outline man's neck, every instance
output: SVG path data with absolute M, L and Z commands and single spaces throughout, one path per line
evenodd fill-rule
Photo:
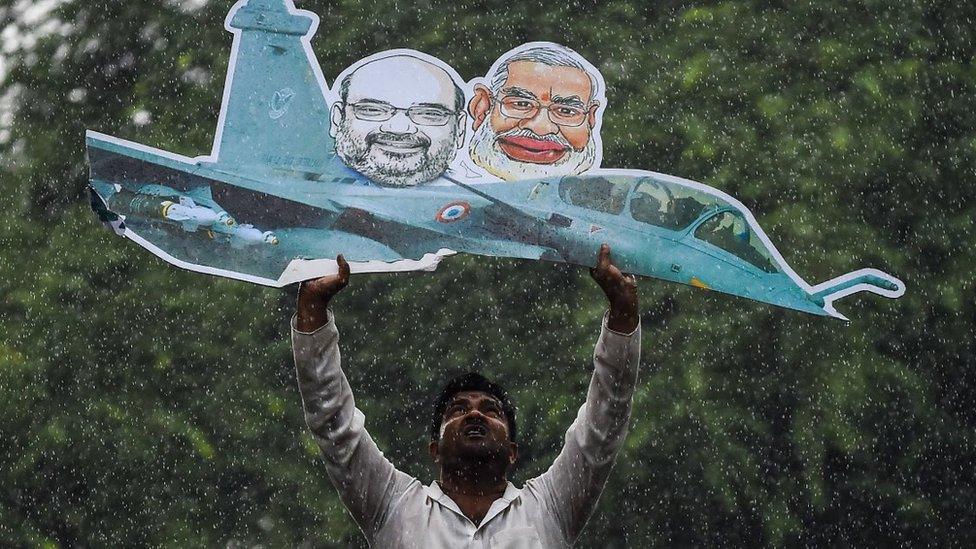
M 508 482 L 503 473 L 484 471 L 477 471 L 483 474 L 474 474 L 471 469 L 455 469 L 441 468 L 439 484 L 443 492 L 454 501 L 465 515 L 476 524 L 480 524 L 493 502 L 504 494 L 508 486 Z

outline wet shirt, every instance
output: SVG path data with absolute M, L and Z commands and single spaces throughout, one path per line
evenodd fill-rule
M 594 354 L 594 370 L 585 401 L 565 437 L 565 444 L 549 470 L 518 488 L 509 483 L 503 495 L 495 501 L 479 525 L 465 516 L 453 500 L 442 491 L 436 481 L 427 486 L 391 465 L 366 431 L 364 414 L 355 407 L 352 391 L 340 366 L 337 330 L 332 313 L 328 323 L 311 334 L 297 331 L 292 320 L 292 339 L 300 392 L 303 400 L 306 421 L 325 459 L 326 469 L 341 498 L 371 546 L 387 548 L 507 548 L 568 547 L 573 544 L 596 505 L 627 431 L 639 357 L 640 327 L 630 334 L 621 334 L 606 328 L 606 318 Z

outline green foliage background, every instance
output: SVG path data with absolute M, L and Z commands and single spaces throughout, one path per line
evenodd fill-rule
M 601 69 L 608 83 L 604 166 L 650 169 L 707 182 L 749 205 L 792 266 L 813 283 L 868 265 L 901 276 L 909 290 L 899 301 L 864 295 L 838 303 L 854 322 L 840 323 L 651 280 L 641 282 L 644 331 L 642 368 L 630 436 L 580 546 L 771 545 L 884 546 L 915 544 L 964 547 L 976 541 L 976 367 L 973 221 L 976 216 L 976 80 L 973 3 L 933 1 L 549 2 L 448 1 L 298 2 L 323 18 L 313 46 L 327 78 L 367 54 L 394 47 L 413 47 L 443 59 L 467 78 L 483 74 L 499 54 L 527 40 L 553 40 L 575 48 Z M 83 131 L 89 128 L 192 156 L 209 150 L 231 41 L 221 24 L 231 2 L 123 0 L 37 2 L 54 10 L 31 17 L 31 2 L 0 2 L 0 45 L 7 73 L 0 87 L 0 396 L 0 546 L 347 546 L 363 542 L 335 496 L 303 423 L 292 371 L 287 325 L 294 294 L 180 271 L 103 229 L 87 209 Z M 524 435 L 519 483 L 547 468 L 583 396 L 602 305 L 600 295 L 581 269 L 540 263 L 455 257 L 433 273 L 358 277 L 337 305 L 346 369 L 374 437 L 402 469 L 428 480 L 433 473 L 422 452 L 431 394 L 449 374 L 474 365 L 514 390 Z M 149 111 L 149 125 L 134 123 L 140 110 Z

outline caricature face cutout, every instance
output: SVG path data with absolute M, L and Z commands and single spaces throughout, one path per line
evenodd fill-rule
M 556 44 L 541 44 L 507 54 L 490 75 L 492 81 L 475 85 L 468 110 L 473 119 L 474 134 L 469 150 L 472 160 L 491 174 L 506 180 L 511 180 L 582 173 L 593 166 L 599 153 L 598 113 L 601 103 L 596 97 L 599 74 L 574 52 Z
M 446 71 L 425 60 L 409 55 L 398 54 L 374 60 L 361 65 L 346 76 L 340 85 L 340 100 L 332 108 L 332 123 L 337 153 L 344 163 L 380 185 L 401 187 L 420 185 L 431 181 L 444 173 L 463 141 L 464 125 L 460 120 L 463 102 L 454 81 Z

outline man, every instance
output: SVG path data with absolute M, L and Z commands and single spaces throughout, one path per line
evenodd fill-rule
M 468 111 L 473 120 L 474 135 L 468 148 L 472 161 L 491 174 L 505 180 L 525 179 L 579 174 L 598 164 L 602 153 L 599 137 L 600 113 L 603 84 L 602 75 L 576 52 L 555 43 L 529 43 L 509 52 L 496 62 L 484 82 L 475 84 Z
M 428 451 L 439 469 L 439 478 L 427 486 L 395 468 L 382 454 L 364 428 L 364 415 L 355 408 L 352 393 L 339 364 L 338 335 L 328 304 L 348 282 L 349 268 L 340 255 L 339 274 L 306 283 L 300 288 L 292 335 L 299 386 L 304 404 L 306 421 L 325 458 L 327 471 L 342 500 L 371 545 L 379 547 L 455 548 L 468 547 L 567 547 L 573 545 L 596 504 L 627 431 L 639 357 L 640 337 L 635 280 L 611 264 L 609 247 L 604 244 L 591 274 L 608 298 L 609 308 L 594 355 L 595 368 L 585 402 L 565 437 L 565 445 L 548 471 L 517 489 L 506 477 L 517 456 L 515 412 L 504 390 L 475 373 L 451 381 L 437 400 Z
M 331 113 L 331 132 L 336 141 L 336 153 L 345 164 L 382 186 L 408 187 L 429 183 L 443 174 L 464 142 L 464 93 L 448 72 L 415 52 L 384 54 L 357 67 L 340 79 L 339 100 L 333 105 Z

